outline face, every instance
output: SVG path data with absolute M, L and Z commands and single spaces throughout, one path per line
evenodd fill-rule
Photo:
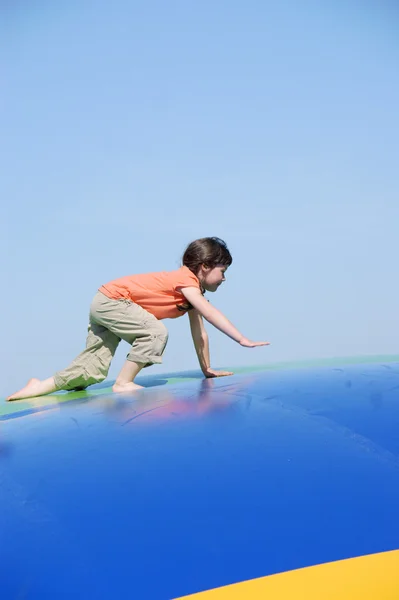
M 200 280 L 205 290 L 211 292 L 215 292 L 219 287 L 225 280 L 225 272 L 227 271 L 227 267 L 223 265 L 219 265 L 212 268 L 202 266 L 200 276 Z

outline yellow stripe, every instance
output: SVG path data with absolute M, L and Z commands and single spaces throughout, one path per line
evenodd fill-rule
M 198 600 L 241 600 L 245 599 L 280 600 L 399 600 L 399 550 L 370 555 L 324 564 L 247 581 L 183 597 Z

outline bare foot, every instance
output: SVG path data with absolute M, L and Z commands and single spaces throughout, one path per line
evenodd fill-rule
M 33 378 L 28 381 L 27 385 L 17 392 L 13 394 L 6 398 L 7 401 L 17 400 L 19 399 L 35 397 L 35 396 L 40 395 L 40 388 L 41 380 Z
M 17 400 L 25 398 L 30 398 L 45 395 L 53 392 L 57 390 L 53 376 L 49 378 L 44 380 L 40 380 L 35 378 L 30 379 L 25 387 L 15 393 L 11 395 L 7 398 L 8 401 Z
M 114 393 L 130 392 L 135 391 L 141 389 L 143 389 L 143 386 L 138 385 L 132 382 L 122 383 L 115 383 L 112 388 Z

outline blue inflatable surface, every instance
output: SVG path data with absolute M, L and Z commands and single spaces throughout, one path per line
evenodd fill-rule
M 260 370 L 209 381 L 182 375 L 167 385 L 156 385 L 129 397 L 111 395 L 104 386 L 70 400 L 68 394 L 0 405 L 0 467 L 1 599 L 103 599 L 107 598 L 170 599 L 243 581 L 339 560 L 399 549 L 399 358 L 394 358 L 349 364 L 344 361 L 326 366 Z M 160 377 L 147 380 L 158 384 Z

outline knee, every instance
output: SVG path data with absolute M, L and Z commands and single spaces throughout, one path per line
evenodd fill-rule
M 102 382 L 106 377 L 106 375 L 95 370 L 90 371 L 83 369 L 79 372 L 67 374 L 63 377 L 62 375 L 57 373 L 54 378 L 57 389 L 69 391 L 81 391 L 94 384 Z
M 153 328 L 151 332 L 152 344 L 152 352 L 157 356 L 162 356 L 167 344 L 169 335 L 166 327 L 161 321 L 157 321 L 156 327 Z

